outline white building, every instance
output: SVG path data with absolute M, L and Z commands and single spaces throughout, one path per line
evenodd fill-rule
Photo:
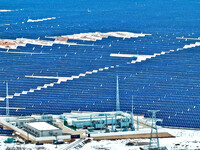
M 53 136 L 63 135 L 62 134 L 62 130 L 56 127 L 45 122 L 31 122 L 33 123 L 28 123 L 24 124 L 24 126 L 25 130 L 31 134 L 32 134 L 37 137 Z

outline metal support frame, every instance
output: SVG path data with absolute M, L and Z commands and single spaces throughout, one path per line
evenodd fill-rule
M 160 148 L 159 141 L 158 133 L 157 129 L 156 120 L 156 113 L 160 111 L 158 110 L 149 110 L 147 111 L 152 113 L 152 120 L 151 133 L 149 146 L 149 150 L 153 149 L 154 148 L 160 149 L 158 148 Z M 156 136 L 154 139 L 153 135 L 155 129 L 155 136 Z
M 113 123 L 113 116 L 112 119 L 112 132 L 114 132 Z
M 134 122 L 133 112 L 129 111 L 126 112 L 130 114 L 131 124 L 131 130 L 134 131 L 135 131 L 135 127 Z M 126 117 L 126 126 L 128 127 L 130 125 L 128 124 L 127 123 L 129 123 L 128 118 Z
M 92 113 L 90 116 L 90 122 L 91 128 L 93 124 L 92 121 Z
M 108 128 L 108 116 L 109 115 L 105 114 L 105 122 L 106 120 L 105 129 L 106 132 L 110 132 Z
M 121 117 L 120 126 L 122 132 L 122 115 Z
M 117 132 L 117 113 L 115 113 L 115 132 Z

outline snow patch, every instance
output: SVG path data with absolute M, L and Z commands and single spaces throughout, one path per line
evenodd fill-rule
M 28 19 L 27 22 L 38 22 L 50 20 L 56 19 L 56 17 L 53 17 L 49 18 L 45 18 L 33 20 L 34 19 Z
M 186 45 L 182 48 L 178 48 L 177 51 L 181 50 L 186 49 L 192 48 L 200 46 L 200 42 L 197 42 L 193 44 Z
M 137 57 L 139 55 L 127 54 L 119 54 L 111 53 L 110 56 L 113 57 L 130 57 L 128 58 L 133 57 Z
M 93 45 L 81 44 L 73 43 L 69 42 L 71 43 L 64 41 L 50 41 L 44 40 L 34 39 L 20 38 L 15 39 L 17 40 L 4 39 L 0 39 L 0 48 L 5 49 L 17 49 L 18 46 L 22 46 L 24 47 L 28 44 L 36 45 L 47 46 L 53 46 L 53 44 L 57 44 L 70 45 L 85 46 L 91 46 Z
M 12 10 L 0 10 L 0 12 L 10 12 L 14 10 Z
M 137 33 L 125 32 L 121 32 L 117 31 L 119 32 L 111 32 L 103 33 L 99 32 L 87 33 L 82 33 L 70 35 L 56 36 L 52 37 L 48 37 L 46 38 L 51 38 L 56 40 L 57 41 L 67 41 L 68 39 L 75 40 L 92 41 L 103 40 L 101 39 L 111 37 L 124 38 L 122 39 L 129 38 L 134 38 L 143 37 L 147 35 L 152 35 L 150 34 Z

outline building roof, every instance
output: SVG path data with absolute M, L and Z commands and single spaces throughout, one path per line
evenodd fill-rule
M 34 120 L 34 118 L 19 118 L 18 121 L 29 120 Z
M 26 124 L 38 130 L 56 130 L 60 129 L 56 127 L 45 122 L 31 122 L 33 123 L 28 123 Z

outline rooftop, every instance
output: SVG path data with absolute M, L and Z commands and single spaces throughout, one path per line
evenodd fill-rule
M 32 123 L 27 123 L 28 125 L 38 130 L 57 130 L 60 129 L 56 127 L 49 124 L 45 122 L 34 122 Z

